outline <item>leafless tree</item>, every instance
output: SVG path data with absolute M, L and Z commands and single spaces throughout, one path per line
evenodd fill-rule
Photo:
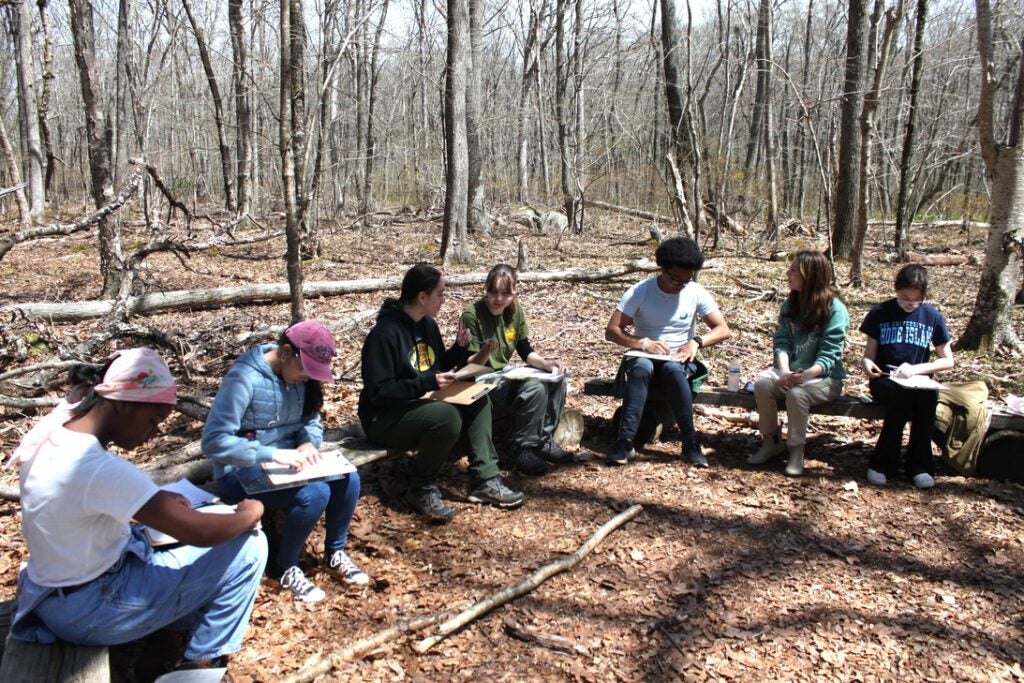
M 838 162 L 834 211 L 832 254 L 840 258 L 847 258 L 850 254 L 854 240 L 859 182 L 857 178 L 859 146 L 858 122 L 863 98 L 861 92 L 863 78 L 865 41 L 866 0 L 848 0 L 848 18 L 845 71 L 841 103 L 841 120 L 839 133 Z
M 469 254 L 467 242 L 468 170 L 468 156 L 466 126 L 466 86 L 470 45 L 469 35 L 470 29 L 469 0 L 447 0 L 448 15 L 447 19 L 448 31 L 444 107 L 446 164 L 445 169 L 446 187 L 441 255 L 445 264 L 468 261 Z
M 1021 342 L 1013 328 L 1011 315 L 1021 269 L 1021 248 L 1024 243 L 1024 147 L 1021 142 L 1024 131 L 1024 39 L 1018 43 L 1016 79 L 1008 113 L 1006 143 L 998 143 L 995 126 L 996 70 L 994 59 L 994 35 L 991 9 L 988 0 L 976 0 L 978 49 L 981 65 L 981 84 L 977 116 L 981 149 L 987 175 L 991 181 L 991 224 L 987 241 L 983 269 L 973 313 L 966 329 L 957 342 L 958 347 L 972 349 L 1000 346 L 1021 347 Z

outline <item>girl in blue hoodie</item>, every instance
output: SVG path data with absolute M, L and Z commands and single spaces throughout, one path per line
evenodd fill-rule
M 298 469 L 321 460 L 319 449 L 324 435 L 320 414 L 323 401 L 322 383 L 334 381 L 331 366 L 335 346 L 331 333 L 317 321 L 304 321 L 287 328 L 277 344 L 262 345 L 242 355 L 228 373 L 214 401 L 202 435 L 202 452 L 214 461 L 214 472 L 219 487 L 230 500 L 247 497 L 240 482 L 240 470 L 271 461 Z M 356 471 L 343 478 L 252 495 L 267 507 L 287 510 L 280 546 L 270 572 L 279 577 L 281 587 L 291 592 L 295 599 L 309 603 L 322 601 L 326 594 L 306 577 L 299 565 L 299 555 L 321 516 L 325 515 L 325 565 L 347 583 L 368 584 L 370 579 L 345 553 L 348 532 L 360 491 L 360 478 Z

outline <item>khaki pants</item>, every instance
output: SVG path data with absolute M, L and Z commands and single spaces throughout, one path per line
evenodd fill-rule
M 786 442 L 789 447 L 803 445 L 806 441 L 809 410 L 813 406 L 834 400 L 841 394 L 843 380 L 826 378 L 786 389 L 781 386 L 778 379 L 762 377 L 755 384 L 754 394 L 759 416 L 759 429 L 762 436 L 766 438 L 779 432 L 777 400 L 785 399 L 788 422 L 788 434 Z

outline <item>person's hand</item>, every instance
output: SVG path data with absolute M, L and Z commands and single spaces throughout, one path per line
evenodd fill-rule
M 881 377 L 885 374 L 871 358 L 862 358 L 862 368 L 865 374 L 871 379 L 877 379 Z
M 472 338 L 472 333 L 465 327 L 461 318 L 459 320 L 456 341 L 457 345 L 463 348 L 467 348 Z
M 691 340 L 680 347 L 673 355 L 674 358 L 679 361 L 684 363 L 692 361 L 695 359 L 700 348 L 698 343 L 694 340 Z
M 297 472 L 302 470 L 306 464 L 307 460 L 306 455 L 297 449 L 274 449 L 272 456 L 272 461 L 278 464 L 285 465 Z
M 794 372 L 786 370 L 778 372 L 780 375 L 779 384 L 785 388 L 790 388 L 802 384 L 804 378 L 802 371 Z
M 323 457 L 319 450 L 311 443 L 308 442 L 301 445 L 296 449 L 306 457 L 306 464 L 310 465 L 318 463 L 322 461 Z
M 908 363 L 903 363 L 891 371 L 891 376 L 899 378 L 908 378 L 916 374 L 916 366 Z
M 261 527 L 260 521 L 264 512 L 264 508 L 263 503 L 258 500 L 252 499 L 245 499 L 236 504 L 236 513 L 244 515 L 254 520 L 251 529 L 255 530 Z
M 645 338 L 641 340 L 640 350 L 647 353 L 659 355 L 671 355 L 671 349 L 668 344 L 662 341 Z
M 545 369 L 546 371 L 551 372 L 559 371 L 563 375 L 569 375 L 569 367 L 563 364 L 557 360 L 547 360 L 547 366 Z
M 450 384 L 455 381 L 455 372 L 444 372 L 434 375 L 437 382 L 439 389 L 449 385 Z
M 481 344 L 480 351 L 482 353 L 487 357 L 492 353 L 498 349 L 498 340 L 494 337 L 490 337 Z

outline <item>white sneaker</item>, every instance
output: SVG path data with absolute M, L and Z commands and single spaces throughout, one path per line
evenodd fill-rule
M 309 580 L 298 566 L 292 566 L 283 573 L 280 580 L 281 588 L 290 591 L 296 600 L 307 603 L 317 603 L 323 600 L 326 596 L 325 592 L 319 588 Z
M 343 550 L 337 550 L 328 559 L 327 564 L 329 569 L 335 572 L 347 583 L 359 585 L 366 585 L 370 583 L 370 578 L 367 573 L 360 569 L 347 555 Z
M 918 474 L 913 477 L 913 484 L 919 489 L 925 489 L 932 488 L 935 484 L 935 479 L 928 473 L 924 472 Z
M 882 473 L 869 468 L 867 472 L 867 479 L 869 483 L 878 486 L 885 486 L 887 483 L 886 475 Z

